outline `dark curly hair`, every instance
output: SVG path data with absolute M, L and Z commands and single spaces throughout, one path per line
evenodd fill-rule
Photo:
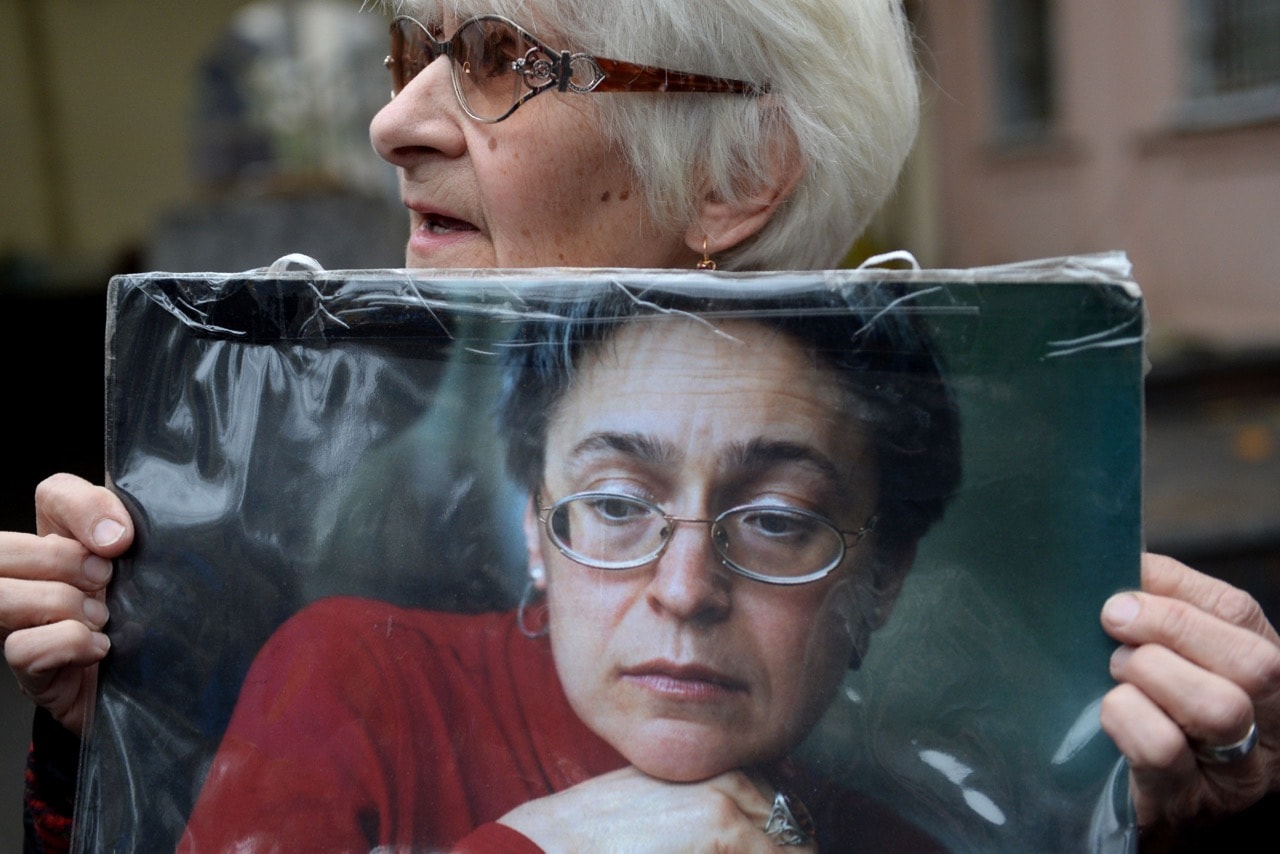
M 533 493 L 542 483 L 548 425 L 578 366 L 624 325 L 673 313 L 691 314 L 712 323 L 727 318 L 750 320 L 786 335 L 835 373 L 843 387 L 860 402 L 857 416 L 868 431 L 880 478 L 876 539 L 881 549 L 898 551 L 913 546 L 941 516 L 962 475 L 959 411 L 929 334 L 923 326 L 904 286 L 886 283 L 861 283 L 832 287 L 816 294 L 810 288 L 788 295 L 751 296 L 748 288 L 694 295 L 617 284 L 602 292 L 598 286 L 562 291 L 539 310 L 537 319 L 522 323 L 507 344 L 497 418 L 499 431 L 506 441 L 508 469 L 513 479 Z

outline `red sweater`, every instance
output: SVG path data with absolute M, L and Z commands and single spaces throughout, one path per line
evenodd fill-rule
M 462 615 L 410 610 L 371 600 L 339 598 L 322 601 L 300 612 L 272 636 L 248 674 L 234 713 L 179 848 L 188 852 L 244 850 L 270 850 L 283 842 L 289 850 L 367 851 L 378 845 L 394 850 L 539 850 L 521 834 L 492 822 L 516 806 L 626 765 L 621 756 L 584 726 L 570 708 L 555 674 L 549 644 L 521 636 L 511 614 Z

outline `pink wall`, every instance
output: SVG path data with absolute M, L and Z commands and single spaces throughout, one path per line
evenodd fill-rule
M 925 2 L 922 33 L 931 54 L 925 59 L 938 90 L 928 96 L 936 126 L 941 263 L 968 266 L 1044 256 L 1124 248 L 1146 293 L 1156 335 L 1168 339 L 1205 339 L 1218 346 L 1280 346 L 1280 103 L 1270 121 L 1195 132 L 1176 127 L 1182 81 L 1182 4 L 1161 0 L 1076 0 L 1054 4 L 1058 118 L 1051 133 L 1040 143 L 1013 148 L 995 141 L 990 0 Z

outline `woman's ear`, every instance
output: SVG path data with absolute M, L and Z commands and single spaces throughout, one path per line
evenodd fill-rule
M 913 543 L 882 557 L 885 572 L 881 577 L 881 582 L 876 591 L 877 602 L 873 617 L 872 629 L 879 629 L 885 625 L 897 601 L 909 571 L 914 564 L 917 552 L 917 544 Z
M 766 157 L 767 168 L 758 186 L 747 188 L 734 199 L 725 199 L 709 187 L 703 194 L 696 216 L 686 232 L 686 244 L 693 252 L 714 254 L 731 249 L 752 237 L 765 227 L 779 208 L 791 195 L 804 173 L 805 165 L 796 142 L 787 130 L 785 139 L 777 139 L 769 145 Z
M 859 621 L 853 632 L 853 647 L 850 668 L 857 669 L 867 653 L 873 632 L 884 626 L 888 619 L 900 594 L 908 572 L 914 563 L 917 551 L 916 543 L 879 555 L 875 559 L 878 563 L 874 584 L 860 588 L 859 594 L 862 599 L 858 604 Z
M 535 502 L 535 497 L 531 495 L 527 502 L 522 524 L 526 545 L 529 577 L 535 588 L 540 591 L 545 591 L 547 586 L 545 566 L 542 550 L 540 524 L 538 520 Z

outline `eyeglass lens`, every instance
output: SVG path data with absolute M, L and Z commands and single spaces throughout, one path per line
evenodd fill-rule
M 506 21 L 484 18 L 472 19 L 463 24 L 446 43 L 436 42 L 416 20 L 401 17 L 393 21 L 391 28 L 391 60 L 389 64 L 395 94 L 399 92 L 440 55 L 442 46 L 451 57 L 451 71 L 457 95 L 468 113 L 483 120 L 495 120 L 507 114 L 530 88 L 512 65 L 537 46 Z
M 717 552 L 733 565 L 765 577 L 796 578 L 827 569 L 839 561 L 844 549 L 843 537 L 836 528 L 820 516 L 792 508 L 767 506 L 749 506 L 730 511 L 711 523 L 711 536 Z M 657 556 L 673 534 L 674 525 L 657 507 L 625 495 L 589 494 L 564 500 L 551 508 L 547 528 L 558 546 L 583 563 L 605 569 L 637 566 Z

